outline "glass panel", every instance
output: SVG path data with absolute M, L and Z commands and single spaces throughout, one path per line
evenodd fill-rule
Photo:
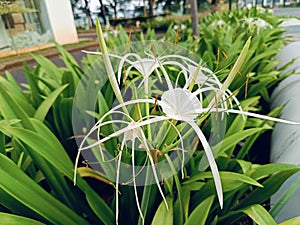
M 53 38 L 45 4 L 44 0 L 18 0 L 23 7 L 35 9 L 37 10 L 37 12 L 23 13 L 15 13 L 3 15 L 0 18 L 0 52 L 11 50 L 16 50 L 46 44 L 51 42 Z

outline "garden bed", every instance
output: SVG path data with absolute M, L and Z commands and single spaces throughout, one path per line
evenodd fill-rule
M 123 28 L 119 28 L 116 36 L 110 33 L 105 41 L 99 23 L 97 27 L 101 53 L 90 53 L 82 62 L 82 69 L 64 47 L 56 46 L 66 67 L 58 67 L 45 57 L 35 55 L 38 66 L 31 70 L 25 65 L 24 69 L 28 83 L 23 91 L 8 72 L 5 77 L 0 76 L 0 211 L 0 221 L 17 221 L 23 224 L 107 224 L 153 224 L 157 225 L 222 224 L 247 224 L 249 219 L 258 224 L 276 224 L 266 205 L 271 197 L 288 177 L 300 170 L 299 166 L 284 164 L 260 164 L 252 156 L 260 157 L 262 147 L 256 143 L 262 135 L 273 129 L 275 122 L 293 123 L 278 119 L 283 106 L 270 110 L 269 105 L 272 91 L 282 79 L 283 69 L 273 70 L 280 63 L 274 57 L 283 45 L 283 29 L 279 27 L 280 21 L 268 13 L 252 9 L 209 15 L 199 21 L 200 34 L 197 38 L 192 35 L 189 22 L 184 27 L 171 25 L 164 36 L 164 42 L 158 40 L 153 29 L 148 29 L 147 34 L 135 34 L 136 43 L 129 43 L 130 38 Z M 299 222 L 299 217 L 292 221 Z

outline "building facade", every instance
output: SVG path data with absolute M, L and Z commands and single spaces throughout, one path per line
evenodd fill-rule
M 0 17 L 0 53 L 12 51 L 46 45 L 55 41 L 61 44 L 73 43 L 78 42 L 78 38 L 74 22 L 71 6 L 69 0 L 16 0 L 22 5 L 20 6 L 37 10 L 35 12 L 23 13 L 14 13 L 2 14 Z

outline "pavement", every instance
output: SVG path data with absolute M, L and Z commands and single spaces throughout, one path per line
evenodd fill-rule
M 6 70 L 7 71 L 9 72 L 15 77 L 16 81 L 20 84 L 25 83 L 27 83 L 24 72 L 23 71 L 23 61 L 27 62 L 29 66 L 29 68 L 32 68 L 37 65 L 37 64 L 33 58 L 32 58 L 27 52 L 24 60 L 24 57 L 20 58 L 17 58 L 4 64 L 0 65 L 0 75 L 4 75 Z M 98 49 L 99 45 L 97 41 L 97 37 L 96 33 L 84 33 L 77 35 L 79 36 L 79 40 L 82 41 L 88 40 L 90 41 L 81 45 L 66 47 L 66 48 L 72 55 L 79 64 L 80 65 L 83 58 L 86 54 L 81 51 L 83 50 L 94 51 Z M 64 62 L 60 59 L 59 52 L 55 51 L 43 51 L 43 55 L 47 58 L 49 59 L 58 66 L 64 66 Z
M 291 41 L 300 41 L 300 20 L 296 19 L 297 18 L 288 18 L 281 24 L 286 30 L 286 35 L 292 36 L 291 37 Z M 278 8 L 274 11 L 274 15 L 279 16 L 297 17 L 300 19 L 300 7 L 296 8 Z
M 288 7 L 284 7 L 286 8 L 277 8 L 275 11 L 275 15 L 278 16 L 293 16 L 300 17 L 300 7 L 294 7 L 296 8 L 290 7 L 292 8 Z
M 299 149 L 300 143 L 300 127 L 280 123 L 276 124 L 272 133 L 271 144 L 271 154 L 270 158 L 272 163 L 285 163 L 297 165 L 300 165 Z M 300 86 L 300 79 L 299 75 L 293 75 L 282 80 L 272 93 L 271 102 L 272 108 L 279 106 L 285 105 L 281 113 L 281 118 L 282 118 L 292 121 L 299 121 L 300 106 L 299 102 Z M 280 204 L 284 204 L 284 206 L 275 217 L 275 219 L 278 224 L 295 217 L 299 216 L 299 204 L 300 192 L 299 183 L 300 173 L 298 172 L 289 178 L 271 198 L 271 205 Z M 300 20 L 293 18 L 288 18 L 281 24 L 287 32 L 284 34 L 290 36 L 291 42 L 282 48 L 280 53 L 276 56 L 282 61 L 278 65 L 279 68 L 292 60 L 295 60 L 284 72 L 300 72 Z M 281 8 L 275 11 L 275 15 L 296 16 L 300 18 L 300 8 Z M 287 198 L 287 194 L 292 195 L 287 203 L 283 203 Z

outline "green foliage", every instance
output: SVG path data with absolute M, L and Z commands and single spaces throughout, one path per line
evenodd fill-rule
M 72 185 L 73 175 L 73 168 L 74 148 L 76 144 L 73 140 L 69 140 L 72 136 L 71 115 L 73 98 L 77 83 L 83 73 L 72 56 L 61 47 L 57 46 L 65 63 L 68 68 L 58 68 L 49 60 L 40 56 L 34 56 L 39 65 L 31 72 L 25 64 L 24 69 L 28 83 L 24 91 L 20 89 L 11 74 L 6 73 L 7 78 L 1 77 L 0 94 L 1 103 L 0 112 L 2 117 L 0 129 L 1 133 L 5 135 L 2 145 L 3 158 L 1 164 L 3 171 L 0 187 L 2 194 L 1 204 L 14 213 L 37 219 L 47 223 L 60 224 L 82 224 L 97 223 L 112 224 L 113 218 L 113 211 L 83 179 L 77 179 L 77 186 Z M 4 171 L 9 167 L 10 174 Z M 20 180 L 21 184 L 17 184 L 15 180 Z M 22 195 L 27 189 L 28 193 Z M 16 184 L 19 188 L 13 188 Z M 5 154 L 11 158 L 4 157 Z
M 45 224 L 31 219 L 29 219 L 25 217 L 17 216 L 12 214 L 4 213 L 0 213 L 0 224 L 7 225 L 41 225 Z
M 74 172 L 74 164 L 77 146 L 73 138 L 72 109 L 75 91 L 85 71 L 95 74 L 99 71 L 99 65 L 92 64 L 97 56 L 89 55 L 83 60 L 83 69 L 65 49 L 56 45 L 66 66 L 60 68 L 44 57 L 33 55 L 38 64 L 32 71 L 24 64 L 27 83 L 23 91 L 8 71 L 5 77 L 0 76 L 0 207 L 4 212 L 0 214 L 0 224 L 114 224 L 115 205 L 113 196 L 114 186 L 104 175 L 82 165 L 79 169 L 76 186 L 72 183 Z M 177 225 L 188 224 L 238 224 L 246 217 L 259 224 L 275 224 L 271 214 L 275 215 L 280 209 L 279 205 L 270 213 L 263 206 L 280 187 L 285 180 L 300 170 L 298 166 L 283 164 L 274 164 L 260 165 L 247 160 L 251 151 L 261 151 L 253 148 L 255 141 L 263 134 L 272 129 L 274 123 L 255 119 L 244 118 L 239 116 L 228 116 L 225 135 L 222 143 L 216 143 L 212 147 L 219 169 L 224 192 L 224 208 L 220 209 L 211 173 L 208 168 L 201 145 L 196 144 L 193 156 L 184 168 L 184 178 L 176 174 L 161 185 L 166 196 L 167 208 L 159 193 L 156 184 L 138 188 L 138 194 L 146 224 L 172 224 Z M 200 37 L 193 38 L 189 27 L 175 31 L 171 25 L 165 35 L 166 41 L 177 43 L 197 53 L 208 67 L 213 70 L 220 80 L 224 81 L 239 55 L 247 39 L 252 36 L 249 52 L 230 87 L 240 100 L 243 110 L 266 112 L 271 116 L 279 116 L 281 107 L 270 112 L 261 99 L 268 103 L 271 90 L 282 78 L 279 77 L 280 70 L 273 70 L 278 62 L 273 58 L 283 43 L 281 35 L 283 31 L 278 27 L 279 21 L 267 13 L 261 14 L 256 9 L 220 14 L 214 14 L 200 20 Z M 119 224 L 143 224 L 135 202 L 133 186 L 124 186 L 120 188 L 121 195 Z M 114 94 L 110 85 L 106 84 L 98 95 L 97 104 L 98 112 L 92 113 L 94 117 L 99 117 L 109 110 L 113 103 Z M 108 33 L 107 45 L 111 48 L 128 43 L 130 38 L 123 28 L 119 27 L 117 36 Z M 244 20 L 251 17 L 264 18 L 273 28 L 259 29 L 254 27 L 245 30 Z M 146 34 L 134 34 L 137 42 L 156 38 L 154 31 L 149 28 Z M 286 225 L 299 224 L 299 217 L 281 224 Z M 210 130 L 212 120 L 206 119 L 206 130 Z M 225 22 L 220 26 L 211 24 L 221 20 Z M 169 141 L 175 135 L 169 135 Z M 290 197 L 287 193 L 285 199 Z

